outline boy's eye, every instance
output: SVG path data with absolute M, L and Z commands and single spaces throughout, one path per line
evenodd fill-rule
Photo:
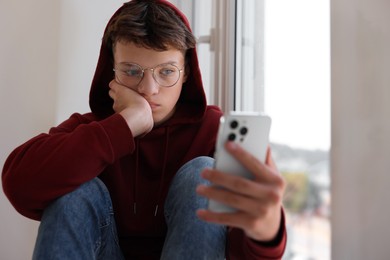
M 124 72 L 127 76 L 136 77 L 142 76 L 142 70 L 139 68 L 128 68 L 124 70 Z
M 167 66 L 169 67 L 165 67 L 159 68 L 158 74 L 162 76 L 170 76 L 176 73 L 177 71 L 177 69 L 176 68 L 172 66 Z
M 159 72 L 164 75 L 168 75 L 172 73 L 174 73 L 174 71 L 170 69 L 165 69 Z

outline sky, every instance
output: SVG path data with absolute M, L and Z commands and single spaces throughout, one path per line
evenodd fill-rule
M 329 0 L 265 0 L 265 112 L 271 116 L 273 120 L 270 139 L 273 142 L 283 143 L 298 148 L 326 150 L 330 148 L 330 27 Z

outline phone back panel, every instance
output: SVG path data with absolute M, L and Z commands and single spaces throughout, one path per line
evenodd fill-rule
M 269 135 L 271 124 L 271 118 L 267 115 L 256 113 L 232 112 L 231 113 L 221 118 L 217 141 L 215 157 L 215 164 L 214 168 L 228 174 L 240 176 L 250 179 L 253 179 L 253 175 L 239 162 L 226 151 L 224 147 L 226 141 L 230 140 L 237 143 L 260 161 L 264 163 L 266 158 L 267 149 L 269 142 Z M 210 199 L 209 204 L 209 208 L 214 211 L 219 212 L 232 212 L 234 209 Z

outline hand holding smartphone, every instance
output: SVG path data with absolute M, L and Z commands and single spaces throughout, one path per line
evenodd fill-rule
M 269 142 L 269 135 L 271 124 L 271 118 L 268 116 L 260 113 L 244 112 L 230 112 L 229 114 L 222 117 L 220 123 L 216 146 L 215 161 L 214 168 L 227 174 L 239 176 L 249 179 L 253 179 L 253 174 L 225 150 L 224 146 L 227 141 L 232 141 L 237 143 L 259 160 L 264 163 L 266 158 L 267 149 Z M 216 212 L 234 212 L 235 209 L 214 200 L 209 200 L 209 210 Z

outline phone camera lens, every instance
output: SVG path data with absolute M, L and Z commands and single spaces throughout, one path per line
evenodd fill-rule
M 236 139 L 236 135 L 234 133 L 230 133 L 228 136 L 228 140 L 230 141 L 234 141 Z
M 242 135 L 246 135 L 248 131 L 248 130 L 246 127 L 242 127 L 240 130 L 240 134 Z
M 233 129 L 237 128 L 238 124 L 239 123 L 235 120 L 234 120 L 230 123 L 230 127 Z

